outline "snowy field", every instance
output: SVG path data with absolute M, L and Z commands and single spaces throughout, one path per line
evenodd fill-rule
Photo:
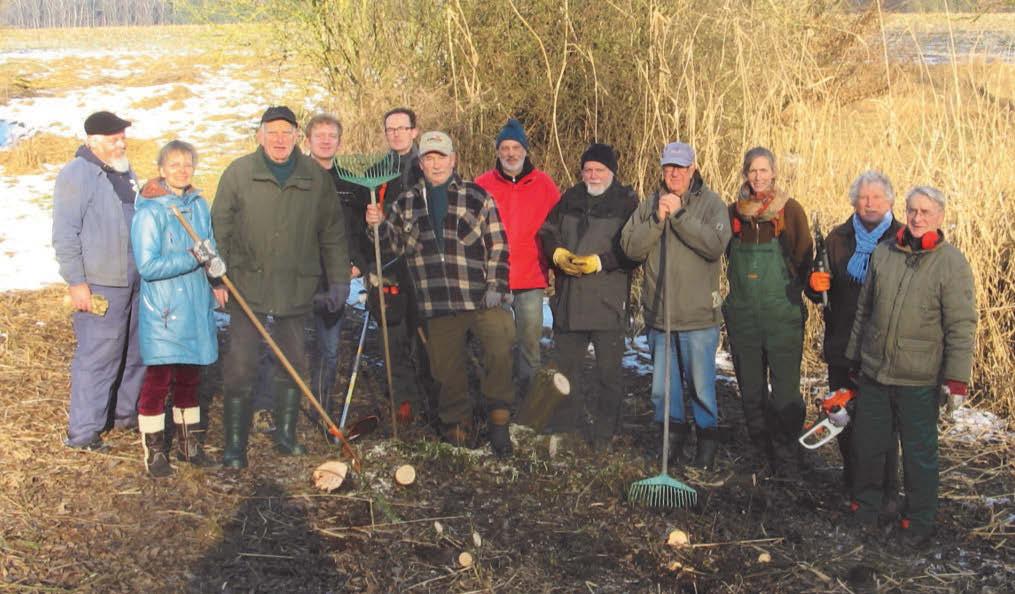
M 53 62 L 71 58 L 94 58 L 94 69 L 76 72 L 76 76 L 105 81 L 101 84 L 44 93 L 37 96 L 12 99 L 0 108 L 1 131 L 0 150 L 39 132 L 83 140 L 83 122 L 88 115 L 98 110 L 109 110 L 133 122 L 127 133 L 129 139 L 150 139 L 164 142 L 174 138 L 186 139 L 197 147 L 203 162 L 215 161 L 216 152 L 244 145 L 251 137 L 259 117 L 267 105 L 279 103 L 297 91 L 293 84 L 274 85 L 266 89 L 256 88 L 250 77 L 245 76 L 246 66 L 238 63 L 215 67 L 199 64 L 193 66 L 194 82 L 177 82 L 148 86 L 131 86 L 131 79 L 147 73 L 148 61 L 140 58 L 154 58 L 155 54 L 132 52 L 39 49 L 0 51 L 0 64 L 14 59 Z M 0 218 L 0 291 L 34 289 L 60 282 L 50 240 L 53 185 L 60 166 L 47 166 L 44 171 L 31 175 L 12 176 L 0 169 L 0 192 L 4 197 L 7 216 Z M 146 108 L 147 99 L 183 95 Z M 226 161 L 242 154 L 234 151 Z

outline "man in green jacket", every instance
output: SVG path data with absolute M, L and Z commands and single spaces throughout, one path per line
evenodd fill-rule
M 213 228 L 220 253 L 229 266 L 229 276 L 257 316 L 271 328 L 272 336 L 303 378 L 307 377 L 303 331 L 304 317 L 312 311 L 313 296 L 321 280 L 323 262 L 328 288 L 325 304 L 329 312 L 338 312 L 348 297 L 350 272 L 344 218 L 328 174 L 311 159 L 294 150 L 298 133 L 296 117 L 288 107 L 276 106 L 265 110 L 258 133 L 259 149 L 229 164 L 221 178 L 212 209 Z M 255 374 L 260 338 L 254 326 L 237 305 L 229 303 L 231 346 L 224 360 L 224 467 L 237 469 L 245 467 L 251 408 L 251 382 Z M 275 448 L 284 455 L 302 455 L 306 450 L 296 442 L 295 432 L 300 394 L 293 381 L 275 371 Z
M 656 423 L 664 420 L 664 397 L 670 398 L 670 455 L 679 462 L 691 425 L 686 420 L 682 383 L 686 381 L 691 396 L 694 421 L 697 427 L 697 450 L 693 465 L 707 469 L 713 466 L 718 443 L 718 409 L 715 390 L 717 349 L 722 318 L 719 288 L 721 260 L 731 236 L 727 208 L 717 194 L 705 185 L 696 167 L 694 150 L 688 144 L 673 142 L 664 147 L 661 157 L 662 179 L 660 187 L 651 197 L 643 201 L 622 229 L 621 246 L 629 258 L 644 263 L 644 281 L 641 300 L 654 365 L 652 391 Z M 664 371 L 668 363 L 671 370 L 670 394 L 664 394 Z M 671 343 L 669 363 L 664 359 L 667 335 Z
M 885 489 L 883 471 L 886 457 L 893 444 L 893 425 L 898 428 L 902 444 L 906 499 L 900 534 L 903 544 L 917 548 L 928 543 L 933 535 L 938 495 L 938 440 L 937 429 L 939 394 L 944 394 L 952 407 L 962 403 L 970 378 L 977 317 L 972 271 L 964 255 L 944 238 L 941 228 L 945 212 L 945 196 L 935 188 L 922 186 L 911 189 L 906 198 L 907 223 L 892 242 L 882 243 L 875 249 L 860 297 L 846 355 L 860 371 L 852 454 L 855 496 L 858 504 L 853 521 L 862 528 L 876 525 Z

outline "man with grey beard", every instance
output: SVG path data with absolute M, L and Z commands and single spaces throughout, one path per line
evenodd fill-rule
M 540 342 L 543 324 L 543 300 L 548 281 L 548 259 L 542 254 L 536 234 L 549 212 L 559 200 L 559 190 L 550 176 L 535 167 L 528 156 L 529 142 L 521 123 L 510 118 L 495 138 L 496 163 L 494 168 L 476 178 L 475 183 L 492 195 L 506 232 L 509 248 L 509 285 L 513 298 L 512 307 L 515 321 L 517 345 L 515 364 L 517 382 L 523 396 L 535 371 L 540 365 Z
M 138 185 L 126 155 L 127 144 L 124 130 L 132 124 L 107 111 L 92 113 L 85 121 L 86 142 L 78 150 L 73 160 L 60 171 L 55 184 L 52 240 L 61 275 L 68 284 L 69 301 L 74 309 L 73 326 L 77 343 L 71 366 L 71 392 L 66 446 L 77 449 L 100 450 L 107 448 L 99 436 L 111 421 L 118 428 L 134 428 L 137 424 L 136 407 L 144 370 L 140 358 L 137 338 L 139 277 L 130 246 L 130 231 Z

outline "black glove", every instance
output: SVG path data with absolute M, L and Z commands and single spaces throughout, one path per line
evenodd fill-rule
M 326 308 L 329 313 L 337 313 L 341 312 L 348 298 L 350 290 L 350 283 L 330 283 L 327 295 L 325 299 Z

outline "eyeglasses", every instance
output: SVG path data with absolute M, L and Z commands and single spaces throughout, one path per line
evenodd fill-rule
M 397 127 L 386 127 L 384 131 L 388 135 L 393 135 L 397 133 L 406 133 L 414 128 L 410 126 L 399 126 Z

